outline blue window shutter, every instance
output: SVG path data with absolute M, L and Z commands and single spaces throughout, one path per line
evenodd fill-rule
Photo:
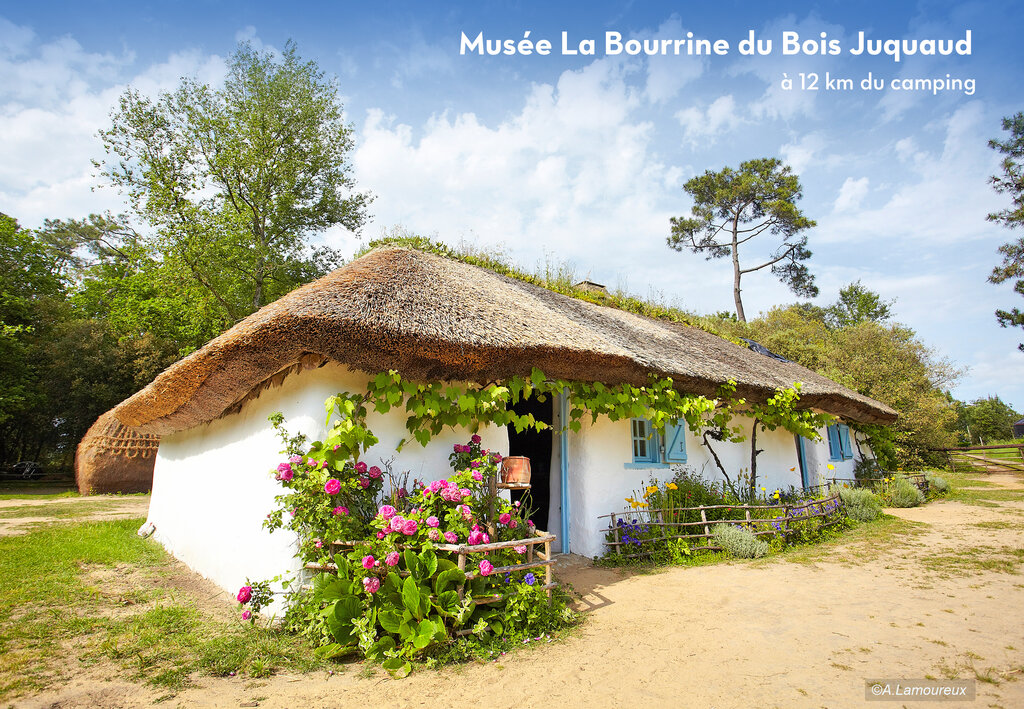
M 660 454 L 658 442 L 658 437 L 647 420 L 640 418 L 633 418 L 631 422 L 632 444 L 632 459 L 634 463 L 660 463 Z
M 839 438 L 838 427 L 835 425 L 831 425 L 827 427 L 827 433 L 829 446 L 830 460 L 834 461 L 841 460 L 841 447 Z
M 665 451 L 665 457 L 667 462 L 680 463 L 685 463 L 687 459 L 685 440 L 686 425 L 682 424 L 675 425 L 666 425 L 666 439 L 667 443 Z
M 849 432 L 849 426 L 841 424 L 837 426 L 840 442 L 840 451 L 843 459 L 849 459 L 853 457 L 852 449 Z

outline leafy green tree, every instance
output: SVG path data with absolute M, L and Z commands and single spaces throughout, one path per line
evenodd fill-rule
M 895 301 L 891 300 L 887 301 L 883 300 L 879 294 L 862 286 L 859 280 L 846 286 L 839 291 L 839 300 L 825 309 L 825 316 L 830 326 L 839 328 L 846 327 L 868 321 L 881 322 L 888 320 L 891 316 L 891 307 Z
M 961 407 L 961 415 L 958 423 L 966 435 L 967 440 L 969 445 L 983 445 L 1001 440 L 1008 440 L 1013 438 L 1012 424 L 1020 419 L 1020 414 L 997 396 L 983 397 Z
M 812 298 L 819 292 L 805 262 L 813 254 L 808 249 L 805 231 L 815 226 L 815 222 L 805 217 L 796 205 L 803 192 L 798 177 L 778 159 L 764 158 L 742 162 L 738 170 L 726 167 L 717 172 L 709 171 L 686 182 L 683 189 L 695 200 L 690 217 L 671 217 L 671 233 L 667 240 L 669 246 L 678 251 L 688 250 L 704 256 L 707 260 L 731 257 L 734 277 L 734 298 L 738 320 L 746 322 L 741 295 L 741 282 L 743 275 L 767 268 L 796 294 Z M 777 238 L 775 247 L 767 258 L 756 265 L 742 266 L 739 248 L 766 232 Z
M 204 291 L 216 308 L 221 329 L 304 283 L 340 265 L 341 257 L 333 248 L 311 246 L 310 236 L 336 225 L 357 232 L 367 219 L 368 194 L 355 192 L 348 155 L 353 145 L 350 126 L 345 125 L 336 87 L 313 63 L 301 60 L 290 41 L 279 58 L 241 43 L 232 56 L 224 86 L 219 90 L 185 77 L 176 91 L 162 94 L 154 101 L 129 88 L 112 117 L 112 128 L 99 132 L 109 156 L 100 167 L 104 178 L 127 194 L 134 212 L 153 228 L 154 234 L 143 239 L 164 270 L 182 283 L 186 291 Z
M 993 176 L 989 179 L 996 192 L 1010 194 L 1013 206 L 988 215 L 987 219 L 1013 229 L 1021 227 L 1024 222 L 1024 155 L 1024 112 L 1019 112 L 1013 116 L 1002 120 L 1002 129 L 1009 132 L 1009 137 L 1002 141 L 992 139 L 988 146 L 1005 155 L 1002 164 L 1003 174 Z M 1015 293 L 1024 296 L 1024 236 L 998 247 L 1004 261 L 993 270 L 989 278 L 990 282 L 997 284 L 1012 280 Z M 1024 327 L 1024 312 L 1015 307 L 1009 310 L 996 310 L 996 318 L 1002 327 L 1013 326 Z M 1018 348 L 1024 351 L 1024 343 L 1020 343 Z

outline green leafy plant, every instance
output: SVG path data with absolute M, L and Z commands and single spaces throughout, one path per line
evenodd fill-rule
M 883 497 L 891 507 L 907 508 L 917 506 L 925 502 L 925 496 L 913 482 L 901 475 L 897 475 L 884 487 Z
M 759 558 L 767 554 L 770 546 L 765 542 L 761 541 L 750 531 L 735 525 L 720 523 L 712 527 L 712 537 L 713 543 L 737 558 Z
M 871 490 L 863 488 L 853 488 L 843 485 L 835 485 L 830 488 L 830 494 L 838 494 L 846 509 L 846 513 L 851 519 L 862 522 L 876 520 L 881 514 L 882 504 L 878 497 Z

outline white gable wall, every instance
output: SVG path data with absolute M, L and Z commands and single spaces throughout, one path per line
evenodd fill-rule
M 281 386 L 269 389 L 243 406 L 240 412 L 185 431 L 163 437 L 157 455 L 148 521 L 156 527 L 154 536 L 178 559 L 225 589 L 234 592 L 248 579 L 259 580 L 298 570 L 296 537 L 285 529 L 271 533 L 261 527 L 268 513 L 275 509 L 274 497 L 285 490 L 274 478 L 274 467 L 285 459 L 282 444 L 267 419 L 274 411 L 282 411 L 289 434 L 305 433 L 311 442 L 326 435 L 324 400 L 340 391 L 365 392 L 368 377 L 332 363 L 321 368 L 303 371 L 287 377 Z M 446 430 L 425 448 L 410 440 L 399 454 L 393 451 L 400 440 L 407 437 L 404 408 L 379 415 L 371 409 L 366 423 L 380 441 L 361 458 L 371 466 L 394 456 L 393 471 L 411 471 L 410 484 L 414 478 L 430 481 L 448 476 L 450 469 L 448 458 L 454 443 L 468 443 L 470 432 Z M 505 427 L 490 427 L 480 431 L 483 447 L 504 453 L 509 446 Z

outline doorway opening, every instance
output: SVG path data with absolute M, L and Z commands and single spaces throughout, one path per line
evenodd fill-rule
M 517 433 L 513 425 L 508 424 L 509 456 L 524 456 L 530 458 L 531 472 L 531 489 L 527 491 L 512 491 L 512 501 L 519 500 L 533 510 L 532 518 L 537 528 L 544 531 L 549 531 L 549 518 L 551 486 L 550 482 L 553 442 L 554 398 L 549 396 L 542 402 L 533 397 L 513 405 L 512 410 L 518 415 L 523 416 L 531 413 L 535 420 L 548 424 L 549 428 L 538 432 L 531 428 Z

